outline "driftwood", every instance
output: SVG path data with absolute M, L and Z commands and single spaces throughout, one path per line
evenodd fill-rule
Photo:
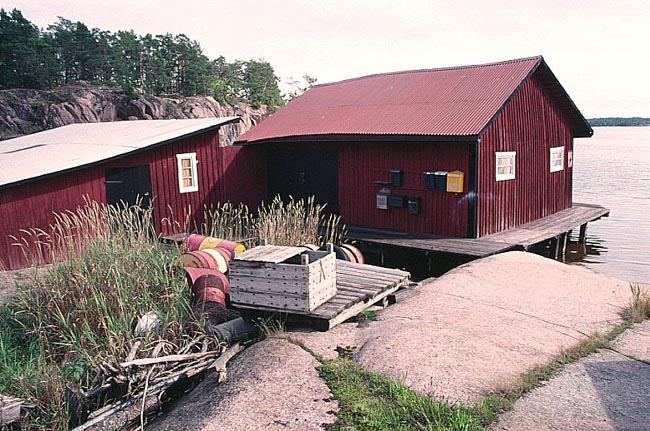
M 133 360 L 120 364 L 120 368 L 125 368 L 143 366 L 159 366 L 173 362 L 173 358 L 186 362 L 182 368 L 165 371 L 154 379 L 146 381 L 145 388 L 133 394 L 126 400 L 103 408 L 91 414 L 88 421 L 73 429 L 73 431 L 113 431 L 121 429 L 131 424 L 140 422 L 143 426 L 145 417 L 161 409 L 164 402 L 168 399 L 180 395 L 195 383 L 198 376 L 212 368 L 217 369 L 219 382 L 225 380 L 225 371 L 227 363 L 244 348 L 237 343 L 226 349 L 217 359 L 213 357 L 221 351 L 190 354 L 170 355 L 157 358 L 147 358 L 139 360 Z M 151 369 L 147 373 L 147 377 L 151 377 Z
M 21 409 L 25 401 L 21 399 L 0 395 L 0 427 L 16 421 L 21 418 Z
M 222 352 L 218 350 L 216 351 L 212 351 L 193 354 L 171 355 L 160 357 L 137 359 L 131 361 L 120 363 L 121 368 L 126 368 L 132 366 L 141 366 L 164 363 L 167 362 L 179 362 L 202 358 L 208 356 L 213 356 Z

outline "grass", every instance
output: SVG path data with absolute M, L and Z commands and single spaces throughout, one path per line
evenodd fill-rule
M 85 205 L 75 210 L 56 214 L 54 223 L 47 229 L 27 229 L 14 242 L 36 266 L 49 261 L 55 263 L 32 279 L 32 284 L 0 308 L 0 392 L 25 399 L 35 405 L 33 414 L 13 428 L 64 430 L 68 428 L 68 417 L 63 395 L 67 388 L 91 388 L 95 371 L 102 362 L 117 362 L 125 357 L 136 339 L 132 332 L 139 317 L 151 311 L 162 317 L 163 324 L 159 331 L 137 339 L 142 342 L 138 357 L 148 356 L 155 346 L 164 345 L 160 355 L 176 352 L 192 340 L 197 331 L 203 333 L 203 322 L 196 319 L 191 311 L 189 290 L 182 272 L 173 267 L 179 250 L 161 246 L 154 228 L 152 211 L 136 205 L 132 207 L 113 207 L 86 200 Z M 211 235 L 238 240 L 247 239 L 249 245 L 254 245 L 262 239 L 278 244 L 322 243 L 340 240 L 343 230 L 338 228 L 339 217 L 325 215 L 324 206 L 315 204 L 313 199 L 284 202 L 277 198 L 253 215 L 244 205 L 225 204 L 206 206 L 202 228 Z M 268 333 L 280 332 L 282 328 L 269 326 Z M 171 229 L 181 224 L 167 220 Z M 325 226 L 324 234 L 319 233 L 319 226 Z
M 294 246 L 307 244 L 323 245 L 329 243 L 341 244 L 346 234 L 346 227 L 342 225 L 340 216 L 326 213 L 326 204 L 317 204 L 313 196 L 306 199 L 295 199 L 291 197 L 285 203 L 278 194 L 271 202 L 261 204 L 256 211 L 252 211 L 244 204 L 234 205 L 228 202 L 223 204 L 207 205 L 203 208 L 202 221 L 198 226 L 190 220 L 191 209 L 185 212 L 181 221 L 177 220 L 170 208 L 170 217 L 163 219 L 163 224 L 170 231 L 179 233 L 194 230 L 213 237 L 225 238 L 242 242 L 248 247 L 259 245 L 264 241 L 268 244 L 287 246 Z
M 563 351 L 548 363 L 523 373 L 514 385 L 496 390 L 486 395 L 480 403 L 470 408 L 459 407 L 437 402 L 431 398 L 410 390 L 396 381 L 365 370 L 352 361 L 353 348 L 342 348 L 339 352 L 339 358 L 333 361 L 323 361 L 319 369 L 320 374 L 326 381 L 339 405 L 338 421 L 329 428 L 333 431 L 362 430 L 462 430 L 483 429 L 497 420 L 499 415 L 512 409 L 516 401 L 528 392 L 542 385 L 570 364 L 610 346 L 611 342 L 634 323 L 650 317 L 650 298 L 648 291 L 636 285 L 631 285 L 633 298 L 625 314 L 627 319 L 604 335 L 595 335 Z
M 626 311 L 625 315 L 627 319 L 633 322 L 638 323 L 646 319 L 650 319 L 650 290 L 638 284 L 631 284 L 632 299 L 630 304 Z
M 36 259 L 51 259 L 56 263 L 37 278 L 32 288 L 13 297 L 0 311 L 0 392 L 26 399 L 36 405 L 33 415 L 21 425 L 27 428 L 67 429 L 67 414 L 63 399 L 66 387 L 88 387 L 101 361 L 115 362 L 126 357 L 134 340 L 133 329 L 139 317 L 152 310 L 162 317 L 163 323 L 160 332 L 139 338 L 143 345 L 138 355 L 145 356 L 162 341 L 165 347 L 162 354 L 174 351 L 189 341 L 194 333 L 202 330 L 202 323 L 194 318 L 190 308 L 190 294 L 182 273 L 175 270 L 173 265 L 178 251 L 161 248 L 154 232 L 151 211 L 139 207 L 117 208 L 89 202 L 75 211 L 56 215 L 56 223 L 47 231 L 27 231 L 22 243 L 26 254 Z
M 471 410 L 436 402 L 431 398 L 409 389 L 395 381 L 364 369 L 350 359 L 339 358 L 331 361 L 324 361 L 319 368 L 320 376 L 324 378 L 331 390 L 335 399 L 339 401 L 338 421 L 329 427 L 330 431 L 369 430 L 478 430 L 483 428 Z

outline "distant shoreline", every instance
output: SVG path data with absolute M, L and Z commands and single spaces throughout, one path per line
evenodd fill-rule
M 604 117 L 600 118 L 596 118 L 588 119 L 590 126 L 595 127 L 631 127 L 646 126 L 650 126 L 650 118 L 636 117 Z

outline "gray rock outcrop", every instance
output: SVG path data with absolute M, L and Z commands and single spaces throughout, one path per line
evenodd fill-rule
M 49 90 L 16 89 L 0 91 L 0 139 L 7 139 L 69 124 L 78 123 L 149 119 L 174 119 L 237 116 L 242 118 L 241 123 L 220 129 L 222 145 L 230 145 L 235 138 L 262 120 L 269 113 L 264 105 L 258 109 L 242 102 L 235 105 L 221 104 L 211 97 L 156 97 L 140 95 L 137 99 L 129 100 L 120 87 L 98 86 L 80 83 Z

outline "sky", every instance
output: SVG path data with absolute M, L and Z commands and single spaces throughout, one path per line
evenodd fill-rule
M 306 74 L 324 83 L 376 73 L 485 63 L 541 55 L 585 117 L 628 116 L 650 116 L 650 0 L 457 0 L 451 1 L 427 0 L 321 0 L 317 2 L 308 0 L 212 0 L 0 0 L 0 6 L 7 10 L 18 8 L 28 20 L 42 28 L 55 22 L 59 16 L 104 30 L 133 30 L 139 34 L 182 33 L 199 42 L 208 58 L 223 56 L 228 60 L 263 59 L 271 63 L 287 90 L 291 81 L 299 79 Z

